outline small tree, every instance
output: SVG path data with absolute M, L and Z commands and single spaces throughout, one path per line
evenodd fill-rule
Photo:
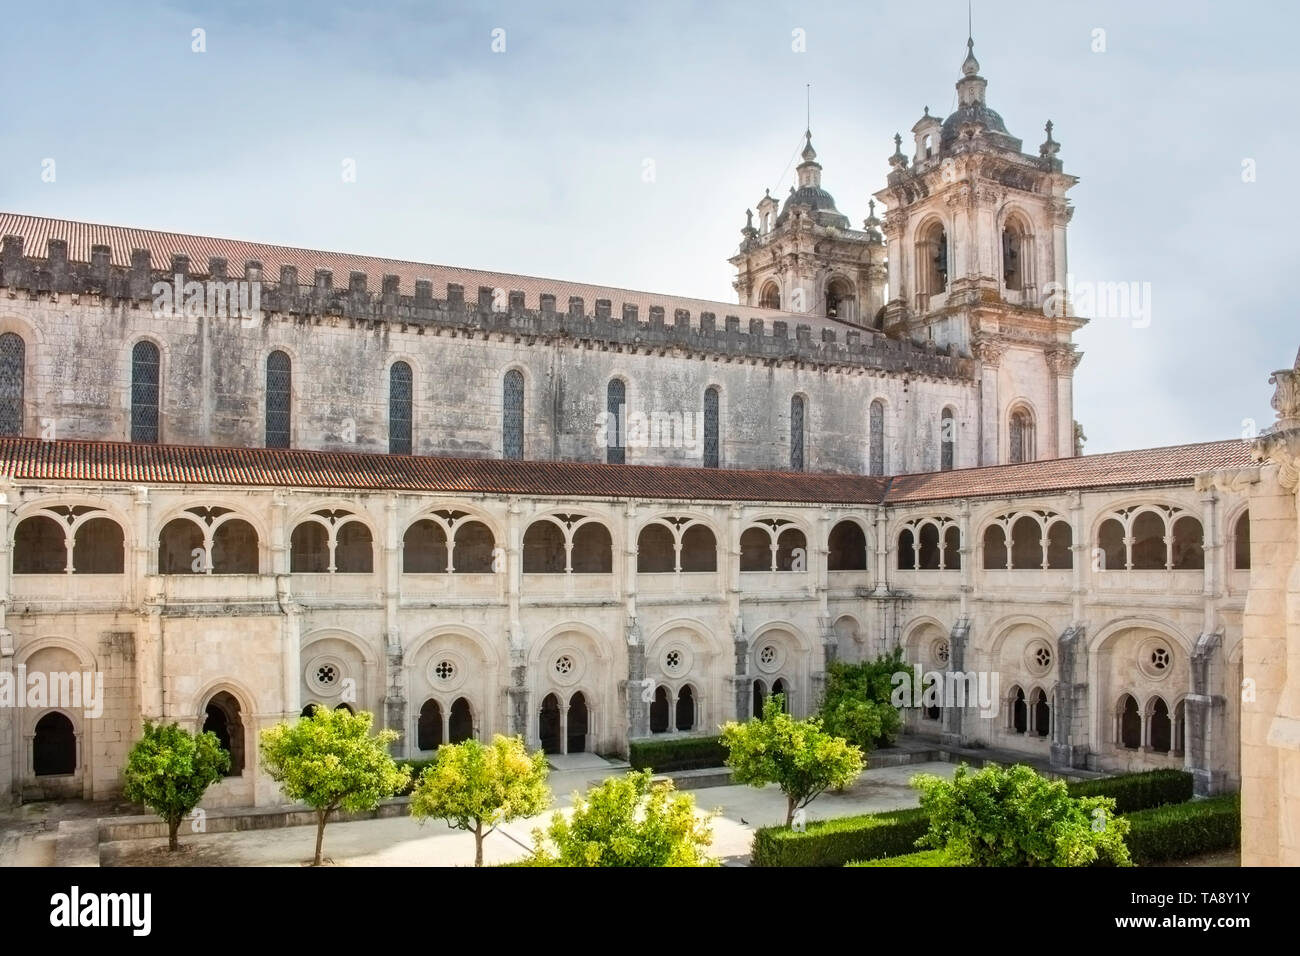
M 229 754 L 222 748 L 216 735 L 210 732 L 192 734 L 174 723 L 156 725 L 146 720 L 143 735 L 129 753 L 124 773 L 124 794 L 127 800 L 145 805 L 165 821 L 168 827 L 169 852 L 178 850 L 178 826 L 197 806 L 207 788 L 222 777 L 231 764 Z
M 410 813 L 417 818 L 442 818 L 450 827 L 473 832 L 475 840 L 475 866 L 483 866 L 483 839 L 500 824 L 541 813 L 550 803 L 550 793 L 547 786 L 548 764 L 542 752 L 529 755 L 521 738 L 496 735 L 487 747 L 476 740 L 439 747 L 434 764 L 424 769 L 411 798 Z
M 722 726 L 722 742 L 729 752 L 726 762 L 737 782 L 759 787 L 776 782 L 787 798 L 786 826 L 792 826 L 795 811 L 808 805 L 826 789 L 847 787 L 865 767 L 862 751 L 842 738 L 823 731 L 821 719 L 814 717 L 799 721 L 785 713 L 782 695 L 774 695 L 766 701 L 762 717 L 756 717 L 743 724 L 730 722 Z
M 317 833 L 313 865 L 321 865 L 323 834 L 330 815 L 337 810 L 362 811 L 374 809 L 385 798 L 391 796 L 409 781 L 409 769 L 397 767 L 386 747 L 398 738 L 396 731 L 384 730 L 374 736 L 370 735 L 373 718 L 369 712 L 353 714 L 344 709 L 334 710 L 318 707 L 308 716 L 291 723 L 282 723 L 263 731 L 260 739 L 263 761 L 269 775 L 279 783 L 288 797 L 305 803 L 317 812 Z
M 965 764 L 958 767 L 951 782 L 929 774 L 915 776 L 911 784 L 922 791 L 921 804 L 930 817 L 930 828 L 918 843 L 942 850 L 953 866 L 1086 866 L 1098 861 L 1120 866 L 1131 865 L 1124 839 L 1130 822 L 1114 814 L 1115 800 L 1107 797 L 1071 798 L 1065 782 L 1049 780 L 1023 764 L 1007 768 L 991 765 L 973 774 Z
M 670 780 L 651 785 L 651 770 L 610 778 L 575 800 L 570 819 L 556 812 L 548 831 L 534 830 L 535 849 L 528 861 L 531 865 L 594 867 L 681 867 L 717 865 L 706 853 L 712 841 L 711 814 L 697 817 L 693 795 L 676 792 Z M 547 836 L 554 848 L 553 852 L 545 846 Z
M 914 682 L 913 669 L 903 658 L 902 648 L 897 648 L 891 654 L 856 664 L 834 661 L 828 668 L 827 680 L 819 715 L 827 732 L 844 738 L 867 753 L 879 745 L 892 743 L 902 725 L 901 715 L 892 698 L 898 675 L 906 675 L 908 687 Z

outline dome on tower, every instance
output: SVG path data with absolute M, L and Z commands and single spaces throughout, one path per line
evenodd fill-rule
M 801 154 L 804 161 L 797 168 L 799 186 L 792 188 L 782 206 L 776 221 L 778 225 L 787 220 L 792 209 L 797 206 L 807 208 L 817 225 L 846 229 L 850 227 L 849 219 L 837 210 L 833 196 L 821 187 L 820 176 L 822 166 L 816 162 L 816 151 L 812 148 L 810 131 L 806 131 L 806 144 Z

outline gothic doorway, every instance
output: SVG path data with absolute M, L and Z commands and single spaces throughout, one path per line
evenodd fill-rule
M 539 716 L 539 736 L 543 752 L 549 754 L 558 754 L 563 752 L 562 743 L 560 704 L 556 694 L 550 693 L 543 700 Z
M 245 759 L 245 737 L 239 702 L 233 695 L 223 691 L 218 693 L 211 699 L 206 708 L 206 717 L 202 730 L 216 734 L 222 748 L 230 754 L 230 766 L 225 776 L 242 776 Z

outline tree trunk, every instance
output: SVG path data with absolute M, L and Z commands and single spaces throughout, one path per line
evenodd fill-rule
M 179 843 L 178 840 L 178 831 L 181 820 L 178 818 L 168 822 L 168 838 L 169 842 L 168 846 L 169 852 L 174 852 L 178 850 Z
M 482 821 L 476 821 L 474 833 L 476 846 L 475 857 L 475 867 L 481 867 L 483 864 L 483 842 Z
M 792 827 L 793 817 L 796 807 L 796 800 L 794 796 L 787 796 L 787 813 L 786 824 L 787 828 Z
M 329 812 L 328 810 L 320 810 L 318 813 L 318 824 L 315 849 L 315 855 L 313 865 L 318 867 L 322 862 L 322 853 L 323 835 Z

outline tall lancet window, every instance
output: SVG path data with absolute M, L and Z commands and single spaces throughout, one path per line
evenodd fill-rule
M 805 449 L 804 445 L 805 423 L 805 400 L 801 395 L 796 395 L 791 398 L 790 421 L 790 466 L 792 470 L 801 471 L 805 469 Z
M 704 467 L 717 468 L 720 464 L 719 403 L 719 390 L 715 387 L 709 387 L 704 394 L 703 463 Z
M 405 455 L 412 455 L 412 407 L 413 379 L 411 367 L 407 363 L 399 361 L 394 363 L 390 369 L 389 406 L 389 430 L 390 454 Z
M 522 373 L 516 369 L 510 369 L 505 375 L 503 381 L 503 459 L 524 459 L 524 379 Z
M 944 408 L 941 414 L 940 433 L 941 459 L 940 466 L 942 471 L 952 470 L 954 466 L 955 436 L 955 418 L 951 408 Z
M 625 441 L 623 430 L 625 419 L 626 387 L 623 380 L 615 378 L 607 384 L 607 424 L 606 428 L 607 446 L 607 464 L 624 464 L 626 460 Z
M 880 400 L 875 400 L 870 404 L 869 415 L 869 474 L 873 476 L 883 476 L 885 472 L 884 405 Z
M 25 356 L 25 343 L 21 336 L 11 332 L 0 335 L 0 436 L 19 436 L 23 434 L 24 416 Z
M 290 444 L 291 404 L 291 362 L 287 354 L 281 351 L 275 351 L 268 356 L 266 364 L 266 405 L 265 418 L 266 448 L 288 448 Z
M 1012 411 L 1009 420 L 1009 449 L 1008 460 L 1011 464 L 1035 461 L 1034 428 L 1032 417 L 1027 409 L 1021 407 Z
M 140 341 L 133 347 L 132 358 L 131 407 L 131 441 L 138 443 L 159 443 L 160 375 L 160 354 L 157 346 L 147 341 Z

